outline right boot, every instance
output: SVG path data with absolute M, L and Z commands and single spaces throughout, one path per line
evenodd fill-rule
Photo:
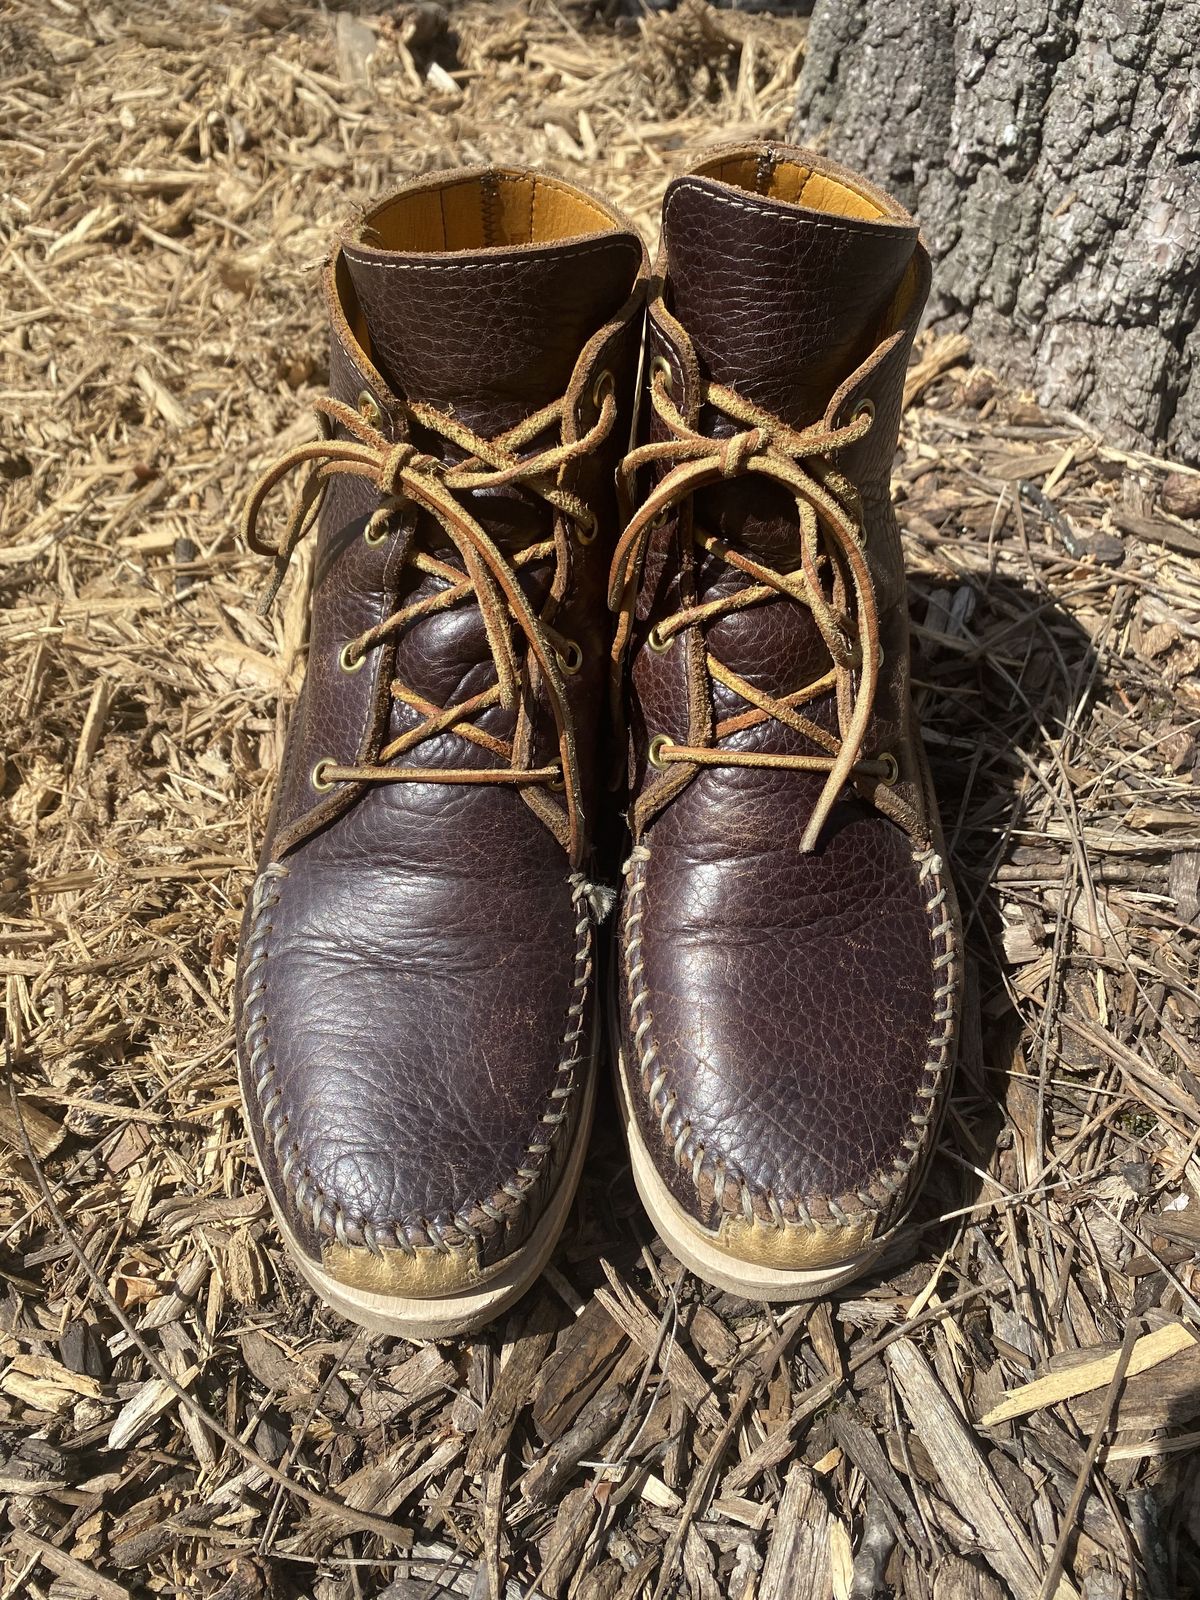
M 601 766 L 609 622 L 604 585 L 616 538 L 615 468 L 630 440 L 646 278 L 646 251 L 632 226 L 610 206 L 562 181 L 521 169 L 491 168 L 424 176 L 372 207 L 333 249 L 323 280 L 331 327 L 330 398 L 318 404 L 324 439 L 289 451 L 252 490 L 243 528 L 252 547 L 275 558 L 268 603 L 300 538 L 318 521 L 306 681 L 292 718 L 273 808 L 242 934 L 237 1000 L 240 1079 L 253 1143 L 282 1235 L 300 1271 L 326 1302 L 357 1324 L 406 1337 L 445 1337 L 476 1329 L 517 1299 L 541 1271 L 562 1228 L 579 1177 L 594 1099 L 596 927 L 611 897 L 592 881 L 593 796 Z M 276 542 L 259 530 L 261 505 L 283 476 L 313 464 L 290 520 Z
M 962 976 L 961 930 L 911 687 L 906 572 L 889 490 L 909 353 L 929 287 L 929 264 L 914 218 L 865 178 L 800 148 L 753 143 L 714 150 L 666 190 L 662 248 L 648 306 L 648 436 L 624 464 L 637 503 L 615 556 L 611 598 L 621 617 L 615 642 L 627 727 L 631 841 L 616 943 L 618 1087 L 636 1184 L 658 1232 L 680 1261 L 715 1286 L 752 1299 L 783 1302 L 820 1297 L 867 1272 L 908 1214 L 934 1149 L 953 1069 Z

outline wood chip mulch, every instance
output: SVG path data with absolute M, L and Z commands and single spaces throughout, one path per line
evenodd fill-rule
M 490 159 L 536 161 L 607 192 L 652 231 L 664 180 L 717 137 L 785 133 L 806 24 L 684 7 L 621 32 L 564 3 L 414 5 L 337 12 L 276 0 L 240 5 L 11 0 L 0 17 L 0 747 L 0 940 L 9 1064 L 0 1092 L 0 1597 L 420 1599 L 438 1594 L 603 1600 L 1185 1596 L 1200 1593 L 1200 1040 L 1197 961 L 1200 900 L 1200 473 L 1114 448 L 1075 417 L 1045 414 L 998 384 L 954 334 L 924 338 L 911 380 L 895 493 L 909 557 L 922 714 L 969 931 L 971 958 L 961 1072 L 934 1176 L 904 1242 L 874 1276 L 827 1303 L 766 1313 L 683 1276 L 646 1227 L 607 1114 L 569 1231 L 541 1288 L 486 1336 L 424 1347 L 354 1333 L 304 1291 L 277 1243 L 239 1113 L 229 1018 L 237 926 L 305 644 L 303 572 L 267 622 L 253 608 L 262 572 L 234 537 L 240 497 L 262 464 L 313 430 L 310 406 L 327 377 L 315 271 L 333 228 L 354 207 L 418 170 Z

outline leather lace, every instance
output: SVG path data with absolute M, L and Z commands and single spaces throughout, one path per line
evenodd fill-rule
M 355 409 L 330 397 L 316 402 L 325 437 L 293 447 L 263 474 L 249 493 L 241 531 L 252 550 L 274 558 L 274 570 L 260 606 L 269 608 L 298 544 L 314 526 L 329 482 L 338 473 L 368 480 L 382 498 L 363 532 L 370 543 L 381 542 L 394 515 L 409 504 L 433 516 L 462 561 L 461 569 L 408 541 L 403 560 L 445 586 L 404 606 L 346 644 L 341 661 L 354 671 L 366 654 L 419 619 L 471 601 L 480 609 L 497 678 L 492 686 L 452 705 L 438 706 L 397 680 L 391 694 L 420 714 L 421 721 L 380 750 L 376 764 L 321 763 L 321 788 L 337 783 L 414 782 L 517 785 L 527 793 L 562 786 L 566 814 L 543 793 L 535 807 L 576 858 L 582 847 L 582 805 L 574 724 L 564 681 L 564 638 L 533 607 L 518 577 L 521 569 L 559 552 L 557 535 L 526 544 L 511 555 L 502 552 L 459 496 L 516 485 L 537 496 L 589 538 L 595 530 L 595 516 L 581 498 L 560 483 L 563 467 L 596 449 L 611 431 L 617 410 L 611 381 L 604 388 L 596 421 L 582 437 L 523 454 L 549 428 L 563 429 L 568 402 L 561 398 L 490 440 L 432 406 L 406 402 L 406 418 L 465 452 L 464 458 L 451 465 L 405 441 L 393 442 Z M 508 741 L 475 727 L 471 719 L 490 706 L 516 707 L 521 700 L 523 671 L 514 637 L 514 624 L 533 660 L 556 724 L 558 761 L 535 767 L 521 764 L 519 731 Z M 390 765 L 425 740 L 453 731 L 507 764 L 464 768 Z M 264 501 L 285 475 L 314 462 L 278 543 L 264 538 L 257 525 Z M 351 437 L 333 437 L 335 424 Z
M 799 564 L 795 570 L 781 571 L 692 524 L 695 544 L 751 580 L 735 592 L 679 609 L 655 623 L 651 638 L 662 649 L 682 630 L 782 597 L 808 607 L 831 658 L 830 670 L 794 692 L 778 697 L 757 688 L 705 649 L 708 676 L 746 702 L 748 709 L 717 723 L 710 744 L 678 744 L 657 735 L 656 763 L 787 769 L 828 773 L 799 848 L 811 851 L 843 787 L 855 775 L 895 779 L 893 761 L 860 759 L 882 662 L 876 597 L 862 542 L 860 498 L 852 483 L 830 460 L 831 453 L 860 441 L 872 426 L 873 411 L 864 407 L 843 427 L 817 425 L 798 431 L 721 384 L 707 382 L 700 399 L 742 426 L 726 439 L 704 436 L 689 424 L 670 398 L 668 373 L 656 365 L 651 384 L 652 405 L 670 437 L 633 449 L 621 466 L 627 499 L 632 499 L 636 473 L 648 464 L 667 468 L 629 521 L 615 551 L 610 575 L 609 604 L 619 615 L 613 649 L 618 674 L 631 635 L 642 566 L 656 520 L 709 484 L 754 473 L 781 485 L 793 494 L 799 517 Z M 719 744 L 723 739 L 772 719 L 807 738 L 820 753 L 794 754 L 748 751 Z M 835 690 L 839 736 L 805 716 L 799 707 Z M 829 597 L 822 584 L 822 567 L 831 573 Z

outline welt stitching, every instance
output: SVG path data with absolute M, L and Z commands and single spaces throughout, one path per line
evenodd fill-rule
M 907 1182 L 926 1151 L 939 1120 L 938 1106 L 943 1094 L 942 1082 L 951 1066 L 960 970 L 958 943 L 940 856 L 933 847 L 913 854 L 920 884 L 929 888 L 925 908 L 930 919 L 931 965 L 942 981 L 933 990 L 934 1008 L 921 1084 L 915 1093 L 923 1108 L 910 1114 L 908 1135 L 900 1143 L 909 1154 L 895 1158 L 891 1172 L 878 1174 L 877 1181 L 887 1198 L 881 1200 L 865 1186 L 854 1194 L 825 1199 L 831 1220 L 815 1215 L 801 1195 L 787 1201 L 797 1216 L 786 1216 L 778 1197 L 771 1190 L 759 1195 L 771 1213 L 767 1227 L 799 1226 L 831 1232 L 861 1224 L 871 1217 L 892 1220 Z M 737 1206 L 748 1222 L 762 1222 L 753 1205 L 754 1190 L 741 1172 L 723 1156 L 711 1154 L 693 1135 L 691 1123 L 677 1118 L 678 1095 L 669 1083 L 651 1035 L 653 1019 L 644 978 L 643 931 L 646 868 L 652 853 L 646 845 L 635 846 L 626 865 L 627 895 L 623 960 L 634 1046 L 638 1056 L 643 1087 L 664 1137 L 671 1141 L 674 1160 L 698 1184 L 702 1173 L 710 1175 L 718 1210 L 729 1210 L 724 1197 L 730 1184 L 737 1190 Z
M 381 1226 L 348 1212 L 306 1172 L 298 1170 L 301 1153 L 297 1140 L 286 1145 L 289 1117 L 281 1109 L 283 1093 L 277 1085 L 267 1094 L 277 1069 L 270 1057 L 265 968 L 268 959 L 272 909 L 280 902 L 278 888 L 290 873 L 287 867 L 277 862 L 266 867 L 254 887 L 252 931 L 247 945 L 252 954 L 243 971 L 244 990 L 242 1003 L 248 1011 L 257 1000 L 258 1008 L 245 1027 L 249 1067 L 263 1119 L 264 1131 L 270 1138 L 284 1184 L 300 1211 L 310 1216 L 314 1229 L 345 1245 L 363 1243 L 376 1254 L 386 1244 L 413 1256 L 418 1248 L 406 1236 L 402 1223 L 393 1220 Z M 481 1241 L 484 1232 L 469 1216 L 474 1208 L 498 1223 L 512 1220 L 497 1202 L 527 1203 L 534 1184 L 541 1177 L 559 1129 L 569 1118 L 568 1103 L 577 1090 L 588 988 L 592 974 L 592 923 L 587 904 L 591 885 L 579 872 L 569 878 L 577 914 L 575 970 L 554 1087 L 549 1092 L 549 1108 L 537 1120 L 549 1132 L 534 1135 L 513 1175 L 487 1199 L 460 1207 L 450 1220 L 462 1235 Z M 448 1254 L 459 1241 L 447 1237 L 451 1230 L 436 1218 L 414 1218 L 433 1245 Z

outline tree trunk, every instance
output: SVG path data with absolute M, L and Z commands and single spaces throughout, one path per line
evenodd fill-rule
M 915 208 L 935 258 L 933 317 L 946 327 L 968 330 L 979 357 L 1035 392 L 1040 403 L 1077 410 L 1119 442 L 1164 446 L 1184 461 L 1200 462 L 1200 9 L 1195 0 L 817 0 L 800 85 L 794 135 L 866 173 Z

